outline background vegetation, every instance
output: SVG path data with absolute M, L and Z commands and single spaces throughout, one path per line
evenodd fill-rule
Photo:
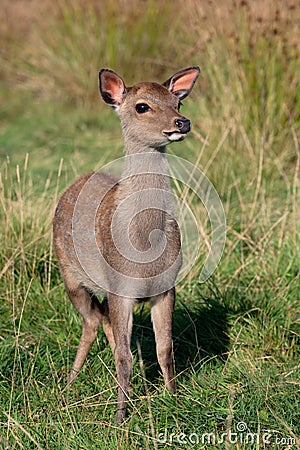
M 199 1 L 83 0 L 2 0 L 0 71 L 0 150 L 1 165 L 0 194 L 0 301 L 1 314 L 0 381 L 0 447 L 5 449 L 188 448 L 300 448 L 300 406 L 299 402 L 300 342 L 300 241 L 299 237 L 300 163 L 299 132 L 300 92 L 299 88 L 300 8 L 297 1 Z M 148 308 L 144 306 L 136 311 L 133 344 L 135 367 L 132 381 L 133 393 L 129 416 L 125 424 L 116 428 L 113 423 L 116 403 L 116 384 L 114 363 L 102 330 L 82 372 L 69 391 L 63 391 L 67 373 L 72 364 L 80 334 L 81 324 L 64 291 L 51 243 L 51 220 L 58 195 L 78 175 L 122 155 L 122 141 L 117 117 L 98 101 L 97 72 L 100 67 L 110 67 L 123 75 L 128 84 L 143 80 L 164 80 L 177 70 L 195 64 L 202 66 L 201 79 L 182 110 L 193 122 L 193 133 L 185 143 L 171 145 L 169 151 L 197 164 L 216 186 L 226 211 L 228 230 L 226 248 L 220 264 L 213 277 L 204 286 L 198 283 L 199 262 L 179 287 L 174 322 L 174 347 L 178 393 L 175 397 L 165 392 L 156 360 Z M 175 437 L 182 433 L 197 433 L 199 444 L 178 443 Z M 246 443 L 246 432 L 259 433 L 260 443 Z M 215 443 L 201 442 L 203 433 L 214 433 Z M 263 442 L 263 433 L 271 433 L 270 444 Z M 238 433 L 238 442 L 230 439 L 229 431 Z M 159 433 L 166 433 L 165 443 L 158 441 Z M 217 444 L 223 433 L 228 433 L 224 443 Z M 194 204 L 195 213 L 202 212 L 201 205 Z M 241 423 L 247 424 L 242 434 Z

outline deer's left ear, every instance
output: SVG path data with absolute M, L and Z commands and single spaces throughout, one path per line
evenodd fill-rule
M 163 84 L 167 89 L 181 100 L 188 96 L 192 89 L 200 73 L 200 68 L 196 66 L 194 67 L 188 68 L 180 71 L 175 74 L 165 82 Z

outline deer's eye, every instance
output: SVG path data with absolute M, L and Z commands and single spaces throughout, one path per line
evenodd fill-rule
M 137 112 L 137 113 L 142 114 L 147 112 L 151 110 L 150 106 L 148 104 L 144 103 L 137 103 L 135 107 L 135 108 Z

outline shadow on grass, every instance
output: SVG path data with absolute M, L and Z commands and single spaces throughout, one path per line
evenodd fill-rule
M 183 298 L 177 298 L 173 319 L 173 336 L 175 363 L 177 374 L 188 369 L 193 365 L 208 358 L 216 358 L 222 361 L 226 360 L 229 345 L 227 317 L 230 312 L 221 301 L 213 297 L 197 298 L 193 303 L 190 299 L 186 305 Z M 149 307 L 145 303 L 135 314 L 132 341 L 132 350 L 136 354 L 137 342 L 140 343 L 143 361 L 145 368 L 146 378 L 150 381 L 155 381 L 160 375 L 160 369 L 157 360 L 154 334 L 151 321 L 151 316 Z

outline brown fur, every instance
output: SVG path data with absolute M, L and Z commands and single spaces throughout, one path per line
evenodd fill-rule
M 165 153 L 165 147 L 170 141 L 183 139 L 189 129 L 189 121 L 178 112 L 179 98 L 188 95 L 199 73 L 199 68 L 191 68 L 174 75 L 164 86 L 154 83 L 141 83 L 127 89 L 121 78 L 112 71 L 105 70 L 100 72 L 100 91 L 104 100 L 119 110 L 127 157 L 123 174 L 120 180 L 111 175 L 100 173 L 94 173 L 82 176 L 63 194 L 58 204 L 53 222 L 54 244 L 66 290 L 72 303 L 83 317 L 83 330 L 76 357 L 68 381 L 68 386 L 79 372 L 102 323 L 115 358 L 119 386 L 116 422 L 122 421 L 125 417 L 130 375 L 132 368 L 132 356 L 130 350 L 133 304 L 139 299 L 150 299 L 152 308 L 151 312 L 156 341 L 158 360 L 162 370 L 166 387 L 175 392 L 172 357 L 172 318 L 175 296 L 174 286 L 181 262 L 180 232 L 173 216 L 168 194 L 170 190 Z M 121 254 L 114 241 L 114 235 L 122 237 L 126 234 L 142 260 L 132 260 Z M 163 250 L 156 259 L 143 260 L 143 255 L 150 251 L 160 251 L 163 242 Z M 141 114 L 136 111 L 137 102 L 149 105 L 149 111 Z M 129 276 L 138 280 L 137 287 L 130 291 L 130 282 L 126 285 Z M 114 216 L 125 200 L 125 206 L 120 218 L 114 221 Z M 104 290 L 107 298 L 101 304 L 95 295 Z M 125 276 L 112 276 L 104 261 L 117 273 Z M 93 233 L 95 232 L 95 247 L 91 245 Z M 147 203 L 156 207 L 143 208 Z M 180 92 L 176 90 L 176 75 Z M 143 196 L 129 200 L 135 194 Z M 138 155 L 146 155 L 147 159 L 141 159 Z M 165 278 L 161 276 L 162 272 L 169 274 Z M 184 127 L 188 127 L 187 131 L 182 132 Z M 100 251 L 103 259 L 98 257 Z

